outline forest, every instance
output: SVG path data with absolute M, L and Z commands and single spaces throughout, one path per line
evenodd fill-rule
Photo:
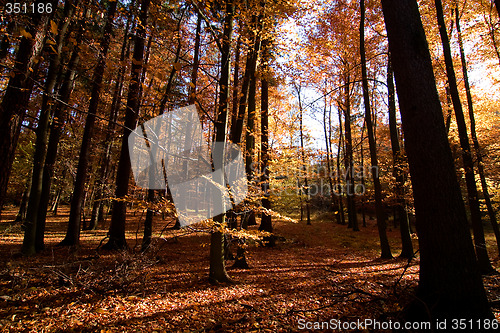
M 30 0 L 1 0 L 0 9 L 0 332 L 197 332 L 404 331 L 487 331 L 500 329 L 500 232 L 498 224 L 500 204 L 500 0 Z

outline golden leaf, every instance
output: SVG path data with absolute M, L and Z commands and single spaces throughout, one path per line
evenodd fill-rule
M 34 38 L 32 36 L 32 35 L 23 28 L 20 28 L 20 34 L 24 37 L 30 39 Z
M 50 22 L 51 27 L 50 28 L 51 32 L 55 35 L 57 35 L 58 31 L 58 27 L 56 23 L 52 20 Z

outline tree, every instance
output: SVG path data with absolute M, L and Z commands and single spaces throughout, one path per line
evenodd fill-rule
M 417 300 L 413 302 L 408 312 L 414 318 L 493 318 L 488 303 L 475 256 L 467 221 L 466 213 L 455 171 L 451 150 L 448 143 L 441 106 L 435 82 L 430 55 L 416 0 L 381 0 L 395 75 L 406 148 L 408 159 L 415 202 L 417 234 L 419 238 L 421 258 L 419 286 L 417 292 Z
M 49 6 L 52 10 L 48 12 L 39 13 L 36 11 L 32 14 L 27 25 L 22 30 L 23 37 L 21 39 L 12 71 L 9 73 L 10 79 L 4 94 L 0 107 L 0 157 L 0 171 L 0 210 L 1 210 L 6 192 L 19 136 L 22 122 L 24 118 L 33 86 L 35 82 L 31 79 L 36 76 L 41 62 L 40 57 L 44 47 L 48 28 L 51 19 L 56 11 L 58 1 L 55 0 L 45 1 L 38 0 L 34 2 L 35 9 L 40 4 Z
M 261 82 L 261 172 L 262 190 L 263 194 L 262 203 L 264 210 L 262 213 L 261 223 L 258 230 L 273 233 L 273 227 L 271 217 L 268 211 L 271 209 L 271 202 L 269 199 L 269 176 L 270 178 L 269 163 L 270 158 L 269 149 L 269 87 L 268 76 L 270 75 L 269 70 L 269 41 L 265 38 L 262 43 L 262 59 Z M 267 246 L 275 246 L 275 240 L 273 236 L 264 238 Z
M 91 218 L 87 230 L 93 230 L 97 227 L 97 222 L 104 220 L 103 211 L 103 196 L 107 179 L 109 175 L 109 167 L 111 156 L 112 137 L 115 132 L 115 126 L 122 99 L 124 78 L 126 69 L 125 60 L 129 59 L 131 39 L 129 30 L 133 11 L 135 6 L 135 1 L 130 4 L 127 22 L 124 30 L 124 34 L 119 61 L 120 65 L 113 88 L 112 100 L 108 115 L 108 120 L 104 142 L 104 146 L 101 153 L 96 182 L 96 191 L 91 213 Z
M 85 123 L 84 131 L 80 148 L 77 171 L 71 203 L 70 213 L 66 235 L 60 245 L 63 246 L 78 246 L 79 242 L 81 219 L 85 190 L 85 181 L 87 177 L 91 146 L 91 142 L 94 134 L 95 122 L 99 104 L 103 78 L 106 67 L 106 60 L 109 49 L 114 18 L 116 11 L 118 1 L 110 1 L 102 36 L 100 43 L 100 47 L 97 64 L 95 68 L 92 80 L 92 88 L 88 111 Z
M 403 154 L 400 147 L 397 122 L 396 119 L 396 106 L 395 97 L 394 78 L 390 56 L 389 54 L 387 69 L 388 103 L 390 137 L 393 159 L 393 175 L 395 179 L 396 213 L 399 220 L 400 233 L 402 244 L 402 251 L 399 257 L 408 258 L 408 259 L 413 257 L 413 247 L 410 234 L 408 214 L 406 210 L 406 202 L 404 196 L 404 190 L 405 176 L 402 169 L 403 167 Z
M 225 17 L 223 23 L 223 29 L 221 53 L 221 69 L 219 83 L 219 104 L 218 115 L 215 124 L 215 144 L 212 153 L 214 160 L 213 164 L 221 166 L 224 165 L 224 154 L 225 146 L 229 104 L 230 78 L 231 40 L 233 29 L 233 25 L 234 7 L 233 0 L 225 0 Z M 209 280 L 212 283 L 229 282 L 233 281 L 229 277 L 225 269 L 224 252 L 224 238 L 222 229 L 225 222 L 225 214 L 223 213 L 214 217 L 215 227 L 211 234 Z M 223 179 L 213 179 L 216 184 L 223 184 Z M 222 199 L 220 204 L 225 205 Z M 223 207 L 222 211 L 225 211 L 225 207 Z M 215 161 L 218 157 L 219 161 Z
M 305 149 L 304 142 L 303 114 L 303 108 L 301 98 L 301 85 L 294 87 L 297 93 L 299 110 L 299 126 L 300 148 L 300 154 L 301 158 L 302 166 L 301 168 L 304 174 L 304 185 L 300 187 L 300 195 L 302 198 L 302 191 L 305 195 L 306 213 L 306 224 L 311 226 L 310 207 L 310 201 L 308 179 L 306 161 Z M 303 208 L 301 203 L 301 221 L 302 219 L 302 212 Z
M 449 87 L 459 133 L 459 138 L 465 174 L 467 193 L 473 231 L 475 248 L 479 266 L 482 273 L 491 273 L 493 269 L 489 260 L 481 218 L 478 193 L 475 181 L 474 170 L 474 165 L 466 125 L 459 94 L 448 35 L 444 19 L 441 0 L 435 0 L 438 24 L 443 48 Z
M 496 214 L 493 208 L 484 171 L 483 160 L 481 149 L 476 132 L 476 127 L 474 113 L 474 109 L 469 80 L 468 75 L 467 62 L 464 50 L 460 25 L 460 19 L 457 5 L 455 8 L 455 15 L 461 59 L 462 69 L 466 94 L 470 123 L 471 135 L 476 158 L 478 171 L 482 188 L 482 190 L 491 224 L 496 238 L 498 252 L 500 255 L 500 231 L 497 223 Z M 497 8 L 498 8 L 500 0 L 496 0 Z
M 367 130 L 367 135 L 369 143 L 370 157 L 372 167 L 372 175 L 374 186 L 377 224 L 381 248 L 381 258 L 392 258 L 390 247 L 387 237 L 386 230 L 386 219 L 382 199 L 382 190 L 379 175 L 377 155 L 377 151 L 374 132 L 374 127 L 372 121 L 372 113 L 371 111 L 368 84 L 364 35 L 365 5 L 364 0 L 360 0 L 360 10 L 361 14 L 360 25 L 360 46 L 361 64 L 362 78 L 363 96 L 365 111 L 365 122 Z M 354 226 L 352 230 L 356 230 Z
M 109 241 L 102 247 L 107 250 L 124 249 L 127 247 L 125 235 L 126 215 L 126 203 L 124 199 L 128 192 L 129 180 L 131 168 L 128 145 L 128 135 L 135 129 L 140 109 L 140 102 L 141 98 L 140 94 L 141 76 L 143 69 L 144 52 L 145 40 L 150 0 L 141 0 L 139 19 L 136 29 L 136 35 L 134 43 L 132 67 L 127 99 L 125 119 L 123 130 L 121 148 L 117 171 L 116 180 L 115 201 L 113 201 L 111 223 L 109 231 Z
M 71 18 L 75 10 L 76 3 L 66 0 L 63 16 L 58 26 L 54 23 L 52 34 L 57 36 L 54 50 L 50 55 L 50 60 L 49 67 L 45 84 L 38 124 L 36 132 L 36 139 L 35 150 L 33 158 L 32 180 L 25 225 L 26 227 L 22 250 L 23 254 L 27 255 L 31 255 L 44 249 L 44 241 L 45 219 L 38 219 L 40 209 L 46 211 L 47 207 L 40 204 L 42 200 L 43 179 L 45 162 L 47 151 L 49 124 L 52 115 L 53 95 L 61 67 L 62 55 L 62 49 L 64 45 L 64 40 L 69 27 Z

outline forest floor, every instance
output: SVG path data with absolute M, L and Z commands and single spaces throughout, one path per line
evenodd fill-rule
M 81 248 L 76 253 L 55 245 L 63 238 L 68 217 L 68 207 L 63 207 L 57 217 L 50 216 L 47 225 L 46 250 L 38 256 L 23 258 L 18 255 L 22 240 L 22 232 L 19 225 L 10 225 L 16 209 L 4 211 L 0 225 L 0 332 L 29 331 L 38 332 L 73 331 L 98 332 L 174 332 L 251 332 L 302 331 L 307 322 L 329 321 L 332 325 L 370 319 L 385 322 L 402 321 L 402 310 L 412 299 L 418 280 L 418 254 L 414 260 L 399 259 L 379 260 L 377 231 L 375 221 L 369 220 L 368 225 L 355 232 L 333 222 L 330 213 L 314 216 L 310 227 L 303 222 L 295 223 L 275 221 L 275 233 L 280 237 L 275 248 L 268 248 L 252 244 L 248 246 L 247 259 L 251 269 L 230 269 L 232 262 L 228 261 L 228 273 L 236 283 L 213 285 L 208 282 L 209 233 L 192 228 L 179 230 L 162 230 L 168 223 L 159 218 L 155 221 L 156 228 L 153 249 L 146 254 L 140 254 L 142 214 L 129 215 L 127 236 L 131 252 L 104 252 L 95 250 L 106 235 L 108 225 L 100 226 L 98 230 L 81 232 Z M 490 301 L 500 299 L 500 275 L 483 277 Z M 399 230 L 390 228 L 388 232 L 394 256 L 400 254 Z M 487 230 L 488 245 L 494 266 L 500 268 L 492 233 Z M 495 315 L 500 320 L 500 308 L 496 304 Z

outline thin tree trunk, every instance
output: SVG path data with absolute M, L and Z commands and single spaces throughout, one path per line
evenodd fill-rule
M 366 192 L 366 185 L 364 171 L 365 170 L 364 163 L 364 147 L 363 143 L 364 139 L 363 137 L 364 133 L 364 129 L 367 122 L 363 122 L 363 127 L 361 133 L 360 144 L 361 166 L 361 170 L 363 170 L 361 173 L 361 183 L 365 192 L 362 196 L 361 201 L 362 224 L 363 227 L 366 227 L 366 196 L 365 198 Z
M 237 144 L 241 142 L 245 112 L 247 108 L 247 102 L 248 98 L 250 81 L 255 74 L 258 52 L 260 45 L 260 36 L 254 36 L 254 43 L 252 47 L 250 47 L 247 53 L 247 56 L 245 68 L 245 72 L 243 78 L 238 106 L 239 107 L 236 119 L 232 121 L 230 132 L 230 139 L 232 142 Z
M 445 129 L 442 110 L 435 82 L 431 59 L 416 0 L 382 0 L 382 4 L 396 81 L 405 140 L 405 149 L 408 157 L 416 212 L 420 254 L 420 280 L 415 300 L 408 309 L 406 321 L 432 320 L 435 328 L 435 319 L 454 318 L 470 319 L 485 318 L 493 319 L 475 257 L 464 206 L 453 160 Z
M 137 25 L 135 42 L 134 43 L 133 58 L 131 70 L 131 76 L 128 91 L 125 120 L 123 131 L 120 156 L 117 169 L 116 180 L 116 187 L 115 196 L 118 200 L 113 201 L 112 215 L 108 242 L 102 247 L 107 250 L 122 249 L 128 248 L 125 236 L 126 214 L 126 202 L 122 200 L 127 195 L 128 190 L 131 165 L 128 148 L 128 137 L 132 130 L 135 129 L 139 113 L 141 97 L 140 94 L 140 85 L 141 75 L 144 68 L 144 48 L 148 15 L 150 0 L 141 0 L 141 6 L 139 16 L 139 22 Z
M 67 232 L 65 238 L 59 245 L 66 246 L 78 246 L 79 244 L 81 217 L 82 212 L 85 187 L 85 181 L 87 177 L 91 146 L 94 131 L 96 116 L 99 104 L 103 78 L 106 67 L 106 60 L 111 38 L 114 17 L 116 12 L 117 4 L 117 0 L 109 3 L 106 21 L 103 31 L 103 35 L 101 39 L 98 57 L 98 61 L 93 75 L 91 97 L 89 103 L 88 113 L 86 119 L 82 141 L 79 154 L 79 158 L 75 183 L 71 202 L 71 206 Z
M 255 186 L 253 174 L 254 174 L 254 167 L 253 163 L 255 152 L 255 123 L 256 101 L 256 77 L 254 71 L 254 75 L 250 77 L 250 81 L 248 89 L 247 123 L 246 125 L 245 142 L 245 168 L 248 184 L 248 186 Z M 233 267 L 248 269 L 249 267 L 246 260 L 244 240 L 239 240 L 236 258 Z M 244 221 L 242 221 L 241 226 L 242 229 L 246 229 L 250 225 L 255 225 L 256 223 L 255 211 L 252 208 L 244 217 Z M 261 45 L 256 45 L 254 50 L 256 58 L 257 56 Z
M 362 78 L 363 96 L 365 111 L 365 119 L 369 144 L 370 155 L 373 183 L 374 181 L 375 199 L 377 224 L 381 248 L 381 258 L 392 258 L 390 247 L 387 237 L 386 230 L 386 217 L 382 200 L 382 189 L 379 177 L 378 163 L 374 129 L 370 104 L 368 81 L 367 76 L 366 55 L 365 51 L 364 32 L 365 8 L 364 0 L 360 0 L 361 19 L 360 22 L 360 46 L 361 64 Z
M 328 121 L 327 120 L 327 99 L 325 94 L 324 108 L 323 113 L 323 127 L 325 139 L 326 152 L 327 172 L 327 177 L 329 185 L 330 191 L 330 197 L 332 208 L 332 210 L 336 210 L 335 215 L 336 220 L 337 224 L 341 224 L 341 219 L 339 210 L 339 206 L 336 199 L 337 199 L 334 188 L 332 175 L 331 158 L 331 153 L 330 149 L 331 147 L 329 139 L 329 132 L 331 132 L 331 124 L 330 120 L 331 114 L 331 105 L 330 105 Z
M 47 211 L 54 172 L 54 166 L 57 158 L 58 146 L 67 117 L 66 106 L 64 105 L 69 102 L 75 79 L 77 67 L 80 59 L 79 55 L 81 39 L 83 34 L 84 20 L 88 12 L 86 9 L 84 15 L 78 24 L 80 24 L 75 46 L 68 64 L 68 67 L 63 76 L 63 82 L 59 91 L 59 96 L 60 102 L 56 103 L 48 143 L 43 176 L 42 191 L 40 202 L 40 207 L 37 218 L 41 225 L 45 225 Z M 58 211 L 53 209 L 57 207 L 55 203 L 52 210 L 56 215 Z M 57 192 L 60 196 L 61 189 Z
M 496 218 L 496 213 L 493 208 L 490 197 L 484 171 L 481 149 L 476 132 L 474 112 L 472 97 L 470 89 L 470 85 L 468 77 L 467 61 L 466 61 L 462 38 L 459 18 L 458 7 L 455 8 L 456 21 L 458 33 L 458 38 L 460 50 L 462 69 L 464 78 L 470 123 L 472 142 L 476 155 L 478 171 L 480 178 L 482 189 L 490 220 L 495 236 L 497 244 L 497 249 L 500 256 L 500 233 Z M 498 10 L 500 0 L 495 1 Z
M 400 256 L 408 259 L 413 257 L 413 247 L 409 227 L 408 215 L 406 209 L 406 202 L 404 196 L 404 188 L 405 178 L 402 170 L 403 166 L 403 158 L 400 145 L 396 117 L 396 112 L 395 93 L 393 73 L 390 55 L 389 55 L 387 71 L 388 101 L 389 123 L 391 144 L 393 156 L 393 175 L 395 179 L 396 211 L 399 220 L 399 224 L 402 244 L 402 250 Z
M 32 37 L 23 36 L 20 43 L 16 58 L 14 62 L 14 67 L 10 74 L 11 77 L 8 84 L 0 106 L 0 157 L 0 171 L 0 211 L 3 206 L 3 202 L 6 192 L 19 136 L 22 122 L 24 118 L 34 83 L 32 78 L 36 77 L 40 63 L 39 58 L 43 50 L 45 43 L 49 21 L 56 11 L 54 10 L 49 14 L 40 14 L 37 12 L 33 13 L 29 24 L 25 28 L 26 32 Z M 52 8 L 57 8 L 57 1 L 51 0 Z M 34 2 L 35 7 L 40 3 L 47 3 L 42 1 L 38 0 Z M 29 251 L 34 253 L 34 249 Z
M 308 169 L 306 166 L 306 160 L 304 143 L 303 124 L 303 111 L 301 99 L 301 86 L 295 88 L 298 95 L 299 109 L 299 124 L 300 138 L 302 165 L 302 169 L 304 173 L 304 186 L 300 188 L 303 189 L 305 195 L 306 213 L 306 224 L 311 226 L 310 209 L 310 201 L 308 183 L 308 177 L 307 175 Z
M 122 98 L 123 88 L 123 84 L 126 67 L 124 63 L 126 59 L 129 59 L 130 49 L 130 33 L 129 28 L 134 6 L 134 2 L 130 6 L 127 22 L 124 33 L 124 38 L 120 54 L 120 59 L 119 63 L 122 64 L 118 72 L 113 90 L 113 95 L 108 117 L 108 121 L 104 143 L 104 147 L 101 154 L 99 168 L 97 174 L 97 191 L 95 200 L 92 208 L 91 217 L 88 229 L 93 231 L 97 226 L 98 221 L 104 220 L 103 213 L 103 200 L 106 181 L 109 175 L 109 167 L 111 155 L 112 141 L 115 131 L 115 125 L 119 111 Z
M 458 90 L 449 40 L 445 25 L 441 0 L 435 0 L 438 24 L 443 48 L 450 91 L 456 118 L 459 135 L 460 144 L 462 151 L 462 158 L 465 171 L 465 175 L 468 199 L 474 237 L 474 241 L 479 267 L 482 273 L 489 273 L 493 271 L 488 255 L 486 245 L 480 210 L 478 193 L 475 181 L 473 161 L 467 131 L 467 129 Z
M 347 199 L 348 221 L 348 227 L 358 226 L 356 203 L 354 192 L 354 167 L 351 124 L 351 112 L 350 89 L 350 81 L 349 68 L 345 68 L 346 72 L 344 88 L 345 101 L 344 116 L 345 137 L 344 144 L 345 144 L 344 161 L 346 172 L 346 191 Z
M 54 92 L 61 67 L 62 50 L 66 34 L 78 2 L 66 1 L 65 4 L 63 19 L 59 22 L 57 40 L 55 48 L 55 52 L 51 54 L 49 67 L 45 85 L 45 90 L 42 100 L 42 104 L 36 133 L 36 137 L 32 177 L 31 191 L 26 220 L 25 242 L 23 242 L 23 253 L 30 255 L 32 236 L 35 235 L 35 252 L 41 252 L 44 248 L 45 219 L 43 218 L 47 211 L 49 193 L 44 198 L 43 188 L 45 168 L 45 160 L 47 155 L 47 151 L 49 128 L 49 124 L 51 117 L 53 100 L 52 96 Z
M 268 61 L 270 61 L 269 50 L 269 41 L 265 38 L 262 43 L 262 57 L 261 80 L 261 163 L 261 171 L 262 175 L 261 178 L 263 195 L 262 202 L 262 206 L 265 210 L 262 212 L 261 223 L 258 230 L 273 233 L 273 228 L 271 216 L 267 210 L 271 210 L 271 203 L 269 199 L 270 195 L 269 188 L 269 175 L 270 177 L 269 164 L 270 157 L 269 150 L 269 127 L 268 122 L 269 114 L 269 89 L 268 78 L 270 74 Z M 275 245 L 275 239 L 272 235 L 263 239 L 266 245 L 271 247 Z
M 346 224 L 345 217 L 344 207 L 343 192 L 341 172 L 341 151 L 343 144 L 343 133 L 342 114 L 341 109 L 339 104 L 338 110 L 339 124 L 339 136 L 337 148 L 337 157 L 336 159 L 337 175 L 336 179 L 337 183 L 337 187 L 339 198 L 340 213 L 341 219 L 341 224 L 344 225 Z M 344 148 L 344 161 L 346 157 L 346 151 Z
M 23 193 L 23 196 L 20 205 L 18 213 L 14 221 L 15 222 L 21 222 L 22 226 L 23 225 L 26 218 L 29 198 L 30 193 L 31 189 L 31 184 L 32 178 L 33 177 L 29 176 L 26 181 L 26 187 Z
M 212 153 L 214 160 L 213 164 L 223 166 L 224 164 L 224 155 L 228 117 L 230 83 L 231 37 L 232 39 L 234 7 L 233 0 L 225 0 L 225 11 L 226 15 L 224 20 L 221 56 L 221 71 L 219 85 L 220 89 L 219 98 L 219 110 L 215 126 L 215 140 L 216 144 Z M 218 230 L 214 230 L 211 234 L 209 280 L 212 283 L 229 282 L 233 281 L 229 277 L 225 269 L 224 250 L 224 236 L 222 231 Z M 218 227 L 225 222 L 225 215 L 223 212 L 212 219 Z M 214 176 L 214 182 L 217 184 L 223 184 L 223 180 Z M 223 207 L 221 211 L 225 212 L 224 202 L 222 199 L 221 203 Z

